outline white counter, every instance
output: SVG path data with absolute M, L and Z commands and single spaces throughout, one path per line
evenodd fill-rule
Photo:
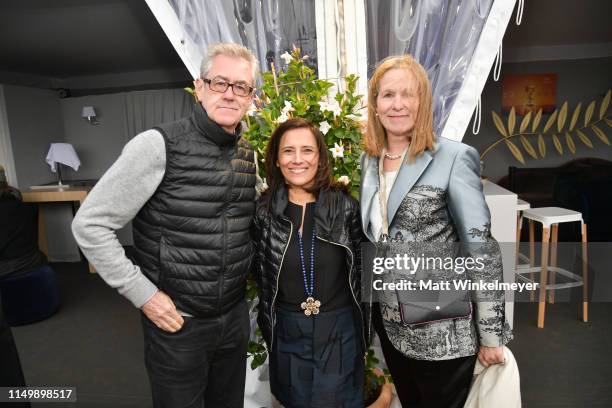
M 515 266 L 515 251 L 517 220 L 517 195 L 514 193 L 487 180 L 483 180 L 483 187 L 485 198 L 491 214 L 491 231 L 493 236 L 500 244 L 502 252 L 504 271 L 504 282 L 515 282 L 514 270 Z M 507 300 L 506 305 L 506 316 L 512 328 L 513 326 L 513 302 Z

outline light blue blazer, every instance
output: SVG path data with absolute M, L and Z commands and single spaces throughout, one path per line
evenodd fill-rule
M 478 153 L 474 148 L 462 143 L 438 137 L 433 150 L 424 152 L 410 163 L 407 157 L 401 165 L 391 190 L 387 204 L 390 237 L 405 242 L 443 242 L 482 243 L 486 245 L 491 256 L 487 257 L 486 266 L 481 272 L 473 272 L 472 280 L 502 280 L 503 272 L 499 247 L 490 232 L 490 213 L 484 197 L 480 174 L 480 162 Z M 415 326 L 406 326 L 401 323 L 398 306 L 381 301 L 381 311 L 387 335 L 396 348 L 408 357 L 425 360 L 443 360 L 476 354 L 479 345 L 498 346 L 506 344 L 512 336 L 505 318 L 504 301 L 475 302 L 472 319 L 460 319 L 443 321 Z M 363 155 L 361 160 L 362 176 L 360 198 L 363 229 L 368 239 L 373 242 L 379 238 L 373 236 L 370 217 L 372 204 L 379 187 L 378 158 Z

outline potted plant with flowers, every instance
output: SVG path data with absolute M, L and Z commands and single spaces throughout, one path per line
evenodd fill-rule
M 271 71 L 263 73 L 263 82 L 246 117 L 247 129 L 244 134 L 256 150 L 261 170 L 265 167 L 262 164 L 267 143 L 276 126 L 291 117 L 299 117 L 307 120 L 316 125 L 325 136 L 326 143 L 333 157 L 333 175 L 339 181 L 347 185 L 353 195 L 358 194 L 360 175 L 358 167 L 361 150 L 360 143 L 362 136 L 358 113 L 361 108 L 361 95 L 354 94 L 358 77 L 354 75 L 347 76 L 344 82 L 345 90 L 330 98 L 329 93 L 334 84 L 326 80 L 318 79 L 314 70 L 307 65 L 308 55 L 301 56 L 299 48 L 294 48 L 292 53 L 285 52 L 281 57 L 284 62 L 284 69 L 278 70 L 273 63 Z

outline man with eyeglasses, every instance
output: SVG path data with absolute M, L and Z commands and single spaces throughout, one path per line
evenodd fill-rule
M 249 230 L 254 210 L 256 171 L 253 148 L 241 135 L 241 120 L 252 103 L 257 60 L 249 50 L 238 44 L 218 44 L 210 48 L 202 63 L 201 77 L 195 80 L 195 94 L 199 102 L 190 117 L 162 125 L 137 135 L 126 145 L 118 159 L 94 187 L 76 216 L 72 228 L 79 246 L 103 279 L 142 311 L 146 366 L 151 384 L 154 407 L 243 407 L 246 354 L 250 328 L 248 310 L 245 300 L 246 278 L 251 256 Z M 134 263 L 127 258 L 114 232 L 132 220 L 135 257 Z

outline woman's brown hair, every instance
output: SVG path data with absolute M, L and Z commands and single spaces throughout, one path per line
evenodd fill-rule
M 386 144 L 386 132 L 377 115 L 376 108 L 376 102 L 379 92 L 379 84 L 383 75 L 392 69 L 404 69 L 414 74 L 417 84 L 417 91 L 419 99 L 419 106 L 415 123 L 411 136 L 411 141 L 407 158 L 412 159 L 427 150 L 433 149 L 435 137 L 433 131 L 432 93 L 430 83 L 425 70 L 411 55 L 391 56 L 381 61 L 377 66 L 369 82 L 368 99 L 368 119 L 364 143 L 364 151 L 370 156 L 379 157 Z
M 286 182 L 279 166 L 277 166 L 280 146 L 282 138 L 288 131 L 295 129 L 309 129 L 315 137 L 317 147 L 319 155 L 317 172 L 316 172 L 313 184 L 306 190 L 310 193 L 318 197 L 318 192 L 322 189 L 328 189 L 332 187 L 337 187 L 337 183 L 333 181 L 332 177 L 330 160 L 327 151 L 327 147 L 325 143 L 324 136 L 319 129 L 310 122 L 301 118 L 290 118 L 278 126 L 272 134 L 267 146 L 265 157 L 266 180 L 269 187 L 266 193 L 266 198 L 271 201 L 281 185 Z
M 6 179 L 6 175 L 3 166 L 0 165 L 0 198 L 2 199 L 9 198 L 16 199 L 21 201 L 22 199 L 21 194 L 19 190 L 9 185 Z

